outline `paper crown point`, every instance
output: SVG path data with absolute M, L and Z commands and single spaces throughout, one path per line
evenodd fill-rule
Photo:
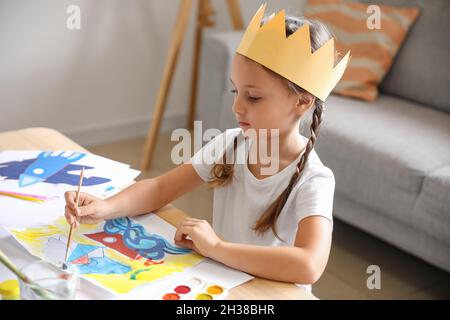
M 322 101 L 326 99 L 343 75 L 350 58 L 350 51 L 345 55 L 335 67 L 335 52 L 334 39 L 332 38 L 312 54 L 309 25 L 306 23 L 290 36 L 286 38 L 285 15 L 284 10 L 270 16 L 268 21 L 262 27 L 261 24 L 267 4 L 262 4 L 249 24 L 237 49 L 237 53 L 257 62 L 294 83 L 311 93 Z

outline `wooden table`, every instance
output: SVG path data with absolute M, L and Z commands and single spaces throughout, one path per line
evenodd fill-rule
M 0 133 L 0 150 L 69 150 L 90 152 L 55 130 L 46 128 L 30 128 L 26 129 Z M 317 299 L 315 296 L 292 284 L 258 278 L 256 278 L 250 281 L 232 289 L 229 293 L 228 299 L 258 300 L 273 299 L 287 299 L 306 300 Z M 159 216 L 176 227 L 188 215 L 170 204 L 154 212 Z

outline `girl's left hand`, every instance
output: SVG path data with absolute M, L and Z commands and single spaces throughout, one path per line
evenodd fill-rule
M 193 218 L 186 218 L 180 225 L 175 235 L 174 240 L 176 245 L 179 245 L 189 249 L 191 249 L 202 255 L 206 257 L 211 257 L 214 251 L 220 244 L 222 240 L 216 235 L 211 226 L 206 220 L 201 220 Z M 191 239 L 187 239 L 188 235 Z

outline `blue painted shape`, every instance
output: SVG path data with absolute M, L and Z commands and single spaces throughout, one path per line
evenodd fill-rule
M 19 177 L 19 186 L 23 187 L 42 182 L 46 180 L 55 174 L 63 169 L 69 164 L 82 158 L 87 154 L 75 152 L 68 156 L 64 156 L 64 151 L 60 152 L 62 153 L 57 154 L 57 152 L 41 152 L 33 163 L 31 163 Z
M 191 252 L 191 250 L 174 246 L 163 237 L 157 234 L 151 234 L 147 233 L 143 226 L 132 221 L 131 219 L 125 217 L 106 221 L 104 227 L 104 231 L 109 234 L 121 234 L 125 245 L 129 248 L 138 252 L 139 255 L 145 258 L 155 260 L 159 260 L 164 258 L 166 253 L 171 254 L 185 254 Z
M 89 245 L 81 244 L 77 244 L 76 248 L 73 251 L 68 259 L 69 262 L 76 260 L 82 257 L 87 255 L 91 252 L 100 248 L 103 248 L 100 246 Z
M 45 180 L 46 183 L 55 184 L 67 184 L 73 186 L 78 186 L 79 180 L 79 175 L 73 174 L 69 174 L 68 172 L 81 170 L 84 166 L 85 172 L 90 169 L 95 168 L 91 166 L 86 166 L 71 164 L 69 164 L 57 173 L 50 177 Z M 5 177 L 10 180 L 19 180 L 21 175 L 23 175 L 25 171 L 31 164 L 38 159 L 27 159 L 20 161 L 13 161 L 4 163 L 0 163 L 0 176 Z M 97 185 L 110 182 L 111 179 L 93 176 L 88 178 L 83 179 L 83 183 L 82 186 L 90 186 Z
M 43 178 L 32 176 L 27 175 L 25 174 L 21 174 L 20 177 L 19 182 L 19 186 L 22 187 L 38 183 L 45 181 L 45 179 Z
M 131 267 L 124 265 L 105 256 L 101 258 L 89 258 L 89 263 L 85 264 L 76 265 L 80 274 L 125 274 L 131 271 Z

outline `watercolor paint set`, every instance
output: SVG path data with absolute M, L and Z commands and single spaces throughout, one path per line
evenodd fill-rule
M 188 277 L 187 279 L 181 280 L 167 290 L 161 294 L 160 299 L 163 300 L 220 300 L 225 298 L 228 294 L 228 290 L 222 286 L 216 284 L 196 277 Z

